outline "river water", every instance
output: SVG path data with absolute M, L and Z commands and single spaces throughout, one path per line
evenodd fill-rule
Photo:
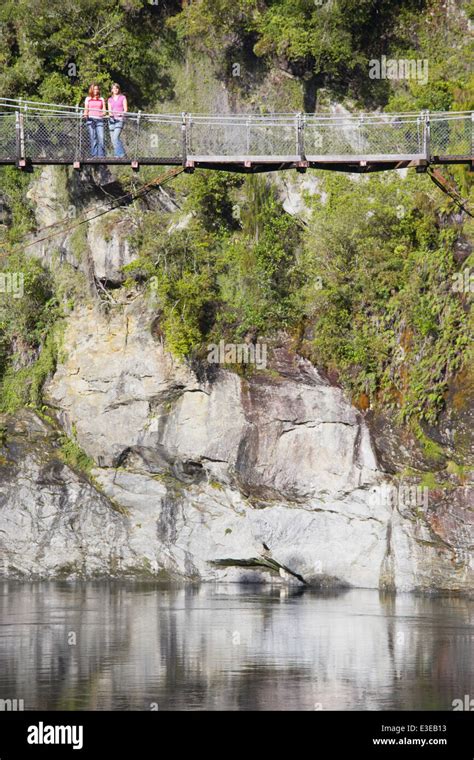
M 0 699 L 23 700 L 24 709 L 71 710 L 203 710 L 387 710 L 452 709 L 452 701 L 474 693 L 474 602 L 462 598 L 382 594 L 374 590 L 350 590 L 328 593 L 306 590 L 270 590 L 260 586 L 212 585 L 177 587 L 141 583 L 77 582 L 24 583 L 6 581 L 0 582 Z

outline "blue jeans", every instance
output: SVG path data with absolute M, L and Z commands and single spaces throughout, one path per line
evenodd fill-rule
M 104 126 L 102 118 L 89 118 L 87 120 L 87 124 L 89 132 L 91 153 L 91 157 L 105 157 L 104 136 Z
M 122 119 L 110 117 L 109 120 L 109 129 L 115 157 L 121 158 L 125 156 L 125 150 L 122 142 L 120 138 L 121 133 L 124 125 L 124 120 Z

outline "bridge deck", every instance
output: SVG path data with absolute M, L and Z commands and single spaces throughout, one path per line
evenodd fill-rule
M 415 113 L 344 116 L 297 114 L 242 115 L 211 116 L 190 114 L 127 114 L 122 135 L 126 158 L 114 158 L 108 130 L 105 122 L 105 157 L 92 157 L 88 126 L 81 109 L 29 101 L 0 99 L 0 164 L 13 164 L 22 168 L 43 164 L 104 165 L 183 165 L 190 170 L 196 167 L 247 172 L 295 168 L 302 171 L 310 167 L 353 172 L 377 171 L 415 166 L 422 168 L 429 164 L 474 164 L 474 112 Z

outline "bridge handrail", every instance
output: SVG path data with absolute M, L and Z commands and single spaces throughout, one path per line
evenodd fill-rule
M 196 164 L 236 164 L 246 169 L 258 164 L 296 164 L 303 171 L 310 163 L 331 162 L 339 166 L 352 161 L 360 162 L 360 167 L 366 167 L 368 161 L 424 161 L 453 159 L 458 163 L 470 161 L 474 153 L 474 115 L 472 111 L 430 112 L 426 110 L 421 112 L 335 113 L 314 114 L 296 113 L 229 113 L 223 114 L 130 112 L 125 115 L 128 124 L 123 133 L 125 155 L 135 167 L 141 162 L 152 162 L 161 159 L 169 163 L 181 163 L 192 170 Z M 22 99 L 0 98 L 0 163 L 15 162 L 22 167 L 35 161 L 39 163 L 72 161 L 79 166 L 82 159 L 111 159 L 103 154 L 109 150 L 114 136 L 106 129 L 99 138 L 92 122 L 86 125 L 84 108 Z
M 454 111 L 432 112 L 424 111 L 416 112 L 392 112 L 341 114 L 289 113 L 270 113 L 266 114 L 248 113 L 213 114 L 193 113 L 187 113 L 186 117 L 197 123 L 227 123 L 238 124 L 249 120 L 253 123 L 284 124 L 292 125 L 299 115 L 307 123 L 311 124 L 338 125 L 345 123 L 358 123 L 362 119 L 365 124 L 376 123 L 382 124 L 399 119 L 404 123 L 413 123 L 429 114 L 431 121 L 462 119 L 474 114 L 474 111 Z M 82 116 L 84 109 L 82 105 L 71 106 L 24 99 L 0 98 L 0 115 L 7 115 L 12 111 L 23 111 L 30 115 L 39 114 L 70 117 Z M 145 119 L 168 120 L 174 122 L 182 121 L 183 113 L 165 113 L 127 112 L 127 118 L 131 119 L 139 117 Z M 5 113 L 1 112 L 3 108 L 10 109 Z
M 0 104 L 6 104 L 11 103 L 13 107 L 25 107 L 25 105 L 28 109 L 30 105 L 35 106 L 50 106 L 57 110 L 76 110 L 76 106 L 71 106 L 64 104 L 48 103 L 41 101 L 31 100 L 23 98 L 16 98 L 16 99 L 0 97 Z

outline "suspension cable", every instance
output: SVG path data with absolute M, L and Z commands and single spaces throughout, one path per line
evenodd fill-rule
M 451 198 L 458 207 L 471 217 L 474 218 L 474 213 L 469 210 L 466 206 L 468 199 L 463 199 L 456 187 L 447 180 L 440 171 L 432 167 L 428 167 L 428 173 L 432 181 L 447 195 Z
M 180 166 L 169 170 L 141 186 L 137 191 L 127 193 L 115 199 L 110 207 L 103 209 L 97 213 L 75 222 L 50 234 L 40 238 L 36 237 L 33 241 L 18 246 L 8 253 L 11 254 L 20 252 L 39 243 L 53 238 L 60 234 L 64 234 L 80 226 L 121 207 L 122 203 L 125 199 L 132 201 L 145 196 L 153 189 L 164 184 L 184 171 L 184 167 Z M 39 229 L 36 234 L 40 233 L 69 221 L 65 219 L 50 225 L 48 225 Z M 7 246 L 3 245 L 3 250 L 7 253 Z

